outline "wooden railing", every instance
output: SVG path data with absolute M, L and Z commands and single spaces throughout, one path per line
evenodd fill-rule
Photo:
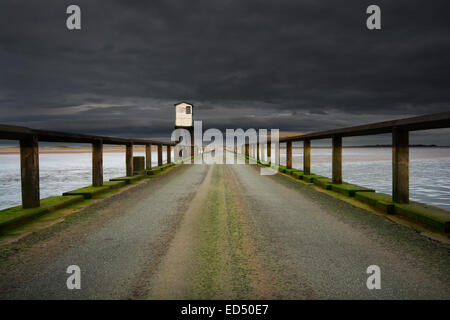
M 326 139 L 332 139 L 332 180 L 334 184 L 342 184 L 342 139 L 346 137 L 371 135 L 392 133 L 392 166 L 393 170 L 392 187 L 392 197 L 394 202 L 401 203 L 409 203 L 409 132 L 412 131 L 445 128 L 450 128 L 450 112 L 444 112 L 435 114 L 390 121 L 381 122 L 333 130 L 310 133 L 295 136 L 283 137 L 279 139 L 279 143 L 286 143 L 286 164 L 287 168 L 292 168 L 292 143 L 296 141 L 303 141 L 304 144 L 303 149 L 304 154 L 303 159 L 303 170 L 305 174 L 311 174 L 311 140 Z M 260 154 L 259 145 L 255 146 L 250 146 L 258 159 Z M 270 158 L 270 138 L 267 138 L 267 157 Z M 243 152 L 249 156 L 249 145 L 246 144 Z M 278 164 L 280 154 L 278 146 L 277 150 Z
M 171 162 L 171 147 L 176 143 L 141 139 L 131 139 L 70 133 L 32 129 L 18 126 L 0 125 L 0 139 L 9 140 L 20 140 L 20 146 L 21 172 L 22 204 L 23 208 L 32 208 L 40 206 L 39 175 L 39 150 L 38 145 L 39 141 L 46 142 L 87 143 L 92 145 L 92 185 L 96 187 L 103 185 L 103 144 L 116 145 L 122 145 L 126 146 L 125 159 L 126 157 L 126 176 L 133 176 L 133 145 L 146 145 L 146 169 L 151 169 L 151 149 L 152 145 L 156 145 L 158 149 L 158 165 L 163 165 L 163 146 L 167 147 L 167 163 Z

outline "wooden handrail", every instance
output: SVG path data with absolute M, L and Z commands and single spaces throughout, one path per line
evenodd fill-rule
M 92 135 L 52 131 L 31 129 L 26 127 L 6 125 L 0 124 L 0 139 L 11 140 L 20 140 L 29 138 L 35 136 L 37 137 L 38 141 L 49 142 L 85 143 L 91 143 L 102 142 L 103 144 L 122 145 L 127 145 L 131 143 L 135 145 L 145 145 L 150 144 L 155 145 L 174 146 L 175 142 L 165 142 L 143 139 L 134 139 Z
M 434 114 L 408 118 L 396 120 L 380 122 L 364 125 L 350 127 L 339 129 L 324 131 L 310 133 L 294 136 L 283 137 L 279 139 L 280 142 L 295 141 L 303 141 L 307 139 L 312 140 L 332 138 L 335 136 L 346 137 L 371 135 L 387 133 L 392 133 L 395 128 L 401 128 L 402 130 L 411 131 L 445 128 L 450 127 L 450 112 L 443 112 Z
M 32 129 L 20 126 L 0 125 L 0 139 L 13 140 L 20 140 L 21 170 L 22 200 L 22 208 L 34 208 L 40 206 L 39 170 L 39 152 L 38 141 L 51 142 L 82 143 L 88 143 L 92 145 L 92 185 L 98 187 L 103 185 L 103 144 L 122 145 L 126 146 L 125 159 L 126 157 L 126 176 L 133 176 L 133 145 L 146 145 L 147 165 L 147 169 L 151 169 L 151 146 L 155 144 L 158 148 L 158 165 L 162 165 L 162 147 L 167 146 L 167 159 L 170 163 L 170 147 L 176 145 L 176 143 L 142 139 L 132 139 L 62 132 Z
M 412 131 L 445 128 L 450 128 L 450 112 L 443 112 L 434 114 L 362 125 L 332 130 L 302 134 L 302 135 L 283 137 L 279 139 L 276 158 L 279 164 L 279 143 L 286 143 L 286 168 L 292 168 L 292 142 L 297 141 L 303 141 L 304 145 L 303 168 L 305 174 L 310 174 L 311 162 L 311 140 L 324 139 L 332 139 L 332 179 L 333 183 L 338 184 L 342 183 L 342 137 L 361 136 L 390 133 L 392 134 L 392 198 L 394 202 L 401 203 L 409 203 L 409 132 Z M 267 149 L 267 155 L 270 159 L 270 146 Z M 247 144 L 245 154 L 248 155 L 248 146 Z M 267 140 L 268 146 L 270 143 L 270 139 L 268 136 Z

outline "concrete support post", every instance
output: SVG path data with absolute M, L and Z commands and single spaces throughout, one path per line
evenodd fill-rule
M 151 170 L 152 166 L 152 145 L 150 144 L 146 144 L 145 158 L 146 162 L 146 170 Z
M 409 131 L 399 128 L 394 128 L 392 136 L 392 159 L 393 171 L 392 169 L 393 177 L 392 181 L 393 183 L 393 201 L 399 203 L 409 203 Z
M 163 147 L 160 143 L 158 146 L 158 166 L 162 166 L 163 164 L 163 151 L 162 149 Z
M 342 182 L 342 137 L 340 136 L 334 136 L 332 139 L 332 180 L 334 184 L 341 184 Z
M 307 140 L 304 140 L 304 145 L 303 170 L 306 175 L 312 174 L 311 173 L 311 142 L 309 139 L 305 139 Z
M 98 187 L 103 185 L 103 143 L 100 141 L 92 143 L 92 184 L 94 187 Z
M 286 145 L 286 166 L 288 169 L 292 168 L 292 141 L 288 141 Z
M 36 135 L 20 141 L 21 176 L 22 204 L 23 209 L 40 207 L 39 169 L 39 160 L 38 139 Z
M 126 176 L 133 176 L 133 143 L 128 143 L 126 146 Z

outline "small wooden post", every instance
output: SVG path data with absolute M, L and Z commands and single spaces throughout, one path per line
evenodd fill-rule
M 267 161 L 270 165 L 271 161 L 271 141 L 268 141 L 267 144 Z
M 40 206 L 39 170 L 39 157 L 38 140 L 37 136 L 33 136 L 20 141 L 21 174 L 22 203 L 23 209 L 30 208 L 35 208 Z
M 163 147 L 160 143 L 158 146 L 158 166 L 162 166 L 163 164 L 163 151 L 162 149 Z
M 146 144 L 146 157 L 145 155 L 146 161 L 146 170 L 151 170 L 152 166 L 152 145 L 150 144 Z
M 304 174 L 309 175 L 311 174 L 311 142 L 309 139 L 305 139 L 307 140 L 304 140 L 304 153 L 303 162 L 304 160 L 303 168 Z
M 133 159 L 133 173 L 134 175 L 137 174 L 139 175 L 144 173 L 145 167 L 145 157 L 143 156 L 134 156 Z
M 399 203 L 409 203 L 409 131 L 399 128 L 394 128 L 392 136 L 392 155 L 393 171 L 392 169 L 393 177 L 393 192 L 392 190 L 393 197 L 393 201 Z
M 334 184 L 341 184 L 342 182 L 342 137 L 340 136 L 333 136 L 332 141 L 332 180 Z
M 166 150 L 167 152 L 167 163 L 171 163 L 171 146 L 169 145 L 166 146 L 167 150 Z
M 288 169 L 292 168 L 292 141 L 287 141 L 286 148 L 286 166 Z
M 93 143 L 92 144 L 92 184 L 94 187 L 98 187 L 103 185 L 103 145 L 102 141 L 97 141 Z
M 133 176 L 133 143 L 127 143 L 126 146 L 126 176 Z

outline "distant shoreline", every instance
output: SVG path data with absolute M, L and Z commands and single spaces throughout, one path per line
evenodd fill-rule
M 84 153 L 91 153 L 91 147 L 89 146 L 78 147 L 62 146 L 56 147 L 40 147 L 39 152 L 43 154 L 61 154 Z M 106 153 L 125 153 L 125 146 L 105 146 L 102 150 Z M 0 147 L 0 155 L 11 154 L 20 154 L 20 148 L 16 146 L 12 147 Z M 344 149 L 359 148 L 391 148 L 391 145 L 364 145 L 360 146 L 343 146 Z M 424 145 L 410 145 L 410 148 L 450 148 L 450 146 Z M 141 152 L 145 152 L 145 146 L 135 146 L 133 151 Z M 312 146 L 311 149 L 331 149 L 331 146 Z M 152 151 L 157 152 L 157 146 L 152 147 Z M 303 147 L 293 146 L 293 149 L 303 149 Z M 285 149 L 285 146 L 281 146 L 281 149 Z
M 84 153 L 91 153 L 91 146 L 75 147 L 59 146 L 61 147 L 39 147 L 39 153 L 46 154 L 63 154 Z M 108 146 L 103 148 L 103 153 L 121 153 L 125 152 L 125 147 L 119 146 Z M 0 147 L 0 154 L 20 154 L 20 147 Z M 135 146 L 133 151 L 145 152 L 145 146 Z M 158 151 L 156 146 L 152 148 L 152 151 Z

